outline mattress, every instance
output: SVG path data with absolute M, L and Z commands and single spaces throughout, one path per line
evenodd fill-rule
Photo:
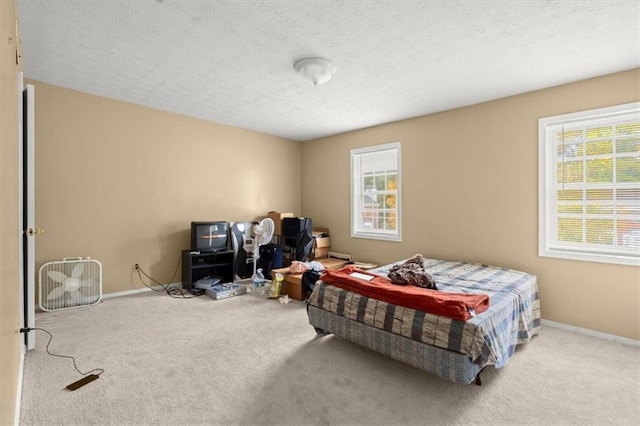
M 433 346 L 408 338 L 369 326 L 359 322 L 325 311 L 310 305 L 308 309 L 310 323 L 324 330 L 328 330 L 335 335 L 402 362 L 457 383 L 468 384 L 477 379 L 482 367 L 473 363 L 466 355 Z
M 540 329 L 540 309 L 536 276 L 527 273 L 495 266 L 433 259 L 425 259 L 424 264 L 426 269 L 434 278 L 440 291 L 485 294 L 490 298 L 489 309 L 465 321 L 457 320 L 377 300 L 319 281 L 309 299 L 309 305 L 333 314 L 386 332 L 469 357 L 474 364 L 480 368 L 490 364 L 498 368 L 505 366 L 515 351 L 516 345 L 530 340 Z M 391 267 L 402 262 L 401 261 L 369 271 L 385 276 Z

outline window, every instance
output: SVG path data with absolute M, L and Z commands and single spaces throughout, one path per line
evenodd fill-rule
M 355 237 L 397 241 L 401 241 L 400 191 L 400 142 L 387 144 L 351 150 L 351 236 Z
M 539 255 L 544 256 L 640 266 L 640 102 L 539 119 Z

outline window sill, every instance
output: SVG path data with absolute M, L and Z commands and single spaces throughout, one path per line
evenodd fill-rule
M 571 251 L 542 249 L 539 253 L 539 257 L 548 257 L 561 259 L 582 261 L 613 264 L 632 266 L 640 266 L 640 258 L 621 255 L 607 255 L 603 254 L 587 253 Z

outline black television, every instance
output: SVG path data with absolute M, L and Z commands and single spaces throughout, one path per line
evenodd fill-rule
M 213 252 L 228 250 L 229 232 L 229 224 L 225 221 L 211 221 L 203 222 L 191 222 L 191 251 L 208 252 Z

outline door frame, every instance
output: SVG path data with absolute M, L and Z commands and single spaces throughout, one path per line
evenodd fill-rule
M 35 230 L 35 118 L 35 87 L 31 85 L 24 85 L 23 72 L 18 72 L 19 130 L 19 193 L 20 227 L 22 234 L 19 245 L 20 284 L 21 322 L 22 326 L 28 328 L 35 328 L 35 233 L 28 232 L 28 230 Z M 26 350 L 35 349 L 35 333 L 26 331 L 24 342 Z

